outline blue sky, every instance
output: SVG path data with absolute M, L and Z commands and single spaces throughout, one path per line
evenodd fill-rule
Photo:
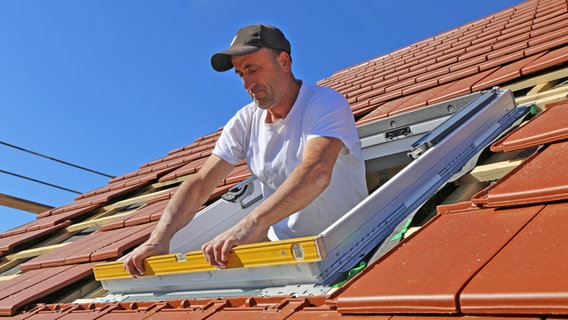
M 210 66 L 210 55 L 228 46 L 238 28 L 253 23 L 268 23 L 280 27 L 292 43 L 293 69 L 296 77 L 312 84 L 342 69 L 382 55 L 520 3 L 520 0 L 479 0 L 319 1 L 299 0 L 277 1 L 182 0 L 0 0 L 0 142 L 11 144 L 101 172 L 119 176 L 136 170 L 140 165 L 164 156 L 171 150 L 192 143 L 194 139 L 215 131 L 227 121 L 235 111 L 250 100 L 234 72 L 216 73 Z M 107 184 L 108 178 L 59 164 L 0 144 L 0 169 L 81 192 L 87 192 Z M 73 193 L 0 173 L 0 193 L 22 198 L 57 207 L 73 201 Z M 34 219 L 36 215 L 0 206 L 0 233 Z

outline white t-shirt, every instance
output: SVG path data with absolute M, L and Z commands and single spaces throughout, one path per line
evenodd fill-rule
M 264 199 L 268 198 L 286 179 L 301 161 L 304 148 L 308 140 L 315 137 L 334 137 L 340 139 L 344 145 L 334 167 L 330 184 L 313 202 L 303 209 L 282 220 L 271 227 L 267 236 L 272 240 L 285 239 L 319 234 L 367 196 L 364 162 L 352 112 L 345 98 L 333 89 L 311 85 L 302 84 L 298 97 L 288 115 L 281 121 L 269 124 L 265 122 L 267 111 L 261 109 L 253 102 L 240 109 L 224 128 L 213 153 L 231 164 L 236 164 L 245 159 L 251 173 L 261 181 Z

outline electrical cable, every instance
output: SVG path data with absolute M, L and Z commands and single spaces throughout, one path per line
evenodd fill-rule
M 10 175 L 31 181 L 49 186 L 59 189 L 77 194 L 82 194 L 82 192 L 81 192 L 63 187 L 56 185 L 32 178 L 21 175 L 11 172 L 3 170 L 0 169 L 0 173 L 2 173 Z
M 30 150 L 20 147 L 1 141 L 0 140 L 0 144 L 23 151 L 29 153 L 60 163 L 86 171 L 96 174 L 104 176 L 112 179 L 116 177 L 111 175 L 80 166 L 61 160 L 50 157 Z

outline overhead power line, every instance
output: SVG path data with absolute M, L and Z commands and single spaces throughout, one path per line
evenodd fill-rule
M 82 194 L 82 192 L 81 192 L 63 187 L 56 185 L 32 178 L 21 175 L 11 172 L 3 170 L 0 169 L 0 173 L 2 173 L 10 175 L 31 181 L 49 186 L 59 189 L 77 194 Z
M 32 151 L 24 148 L 20 147 L 1 141 L 0 140 L 0 144 L 16 149 L 22 151 L 38 156 L 57 162 L 62 164 L 80 169 L 85 171 L 104 176 L 110 178 L 115 178 L 115 176 L 99 172 L 99 171 L 94 170 L 77 165 L 61 160 Z M 32 180 L 34 179 L 30 179 L 28 180 Z M 38 182 L 40 181 L 35 181 Z

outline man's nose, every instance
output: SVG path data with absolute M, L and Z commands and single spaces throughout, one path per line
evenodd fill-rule
M 253 78 L 253 77 L 247 75 L 243 75 L 242 78 L 243 83 L 244 87 L 244 89 L 248 91 L 254 86 L 255 82 Z

